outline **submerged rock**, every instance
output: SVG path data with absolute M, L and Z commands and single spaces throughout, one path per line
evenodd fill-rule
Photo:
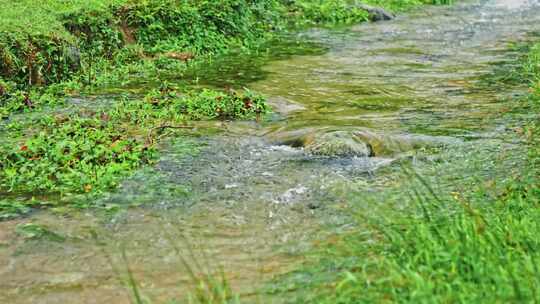
M 304 141 L 304 150 L 311 154 L 323 156 L 350 157 L 369 157 L 373 155 L 371 146 L 367 143 L 354 136 L 351 132 L 343 131 L 337 131 L 333 132 L 325 133 L 315 136 L 309 136 Z
M 272 107 L 273 111 L 282 115 L 288 115 L 294 112 L 296 112 L 301 111 L 306 109 L 303 105 L 299 104 L 280 96 L 276 96 L 278 97 L 274 97 L 268 98 L 267 103 Z
M 393 157 L 400 154 L 422 148 L 429 148 L 460 144 L 462 140 L 453 137 L 443 136 L 432 136 L 413 134 L 386 134 L 365 129 L 345 131 L 336 131 L 327 129 L 317 130 L 310 128 L 297 130 L 282 132 L 273 135 L 273 139 L 275 144 L 285 145 L 293 147 L 302 148 L 308 153 L 313 155 L 343 157 Z
M 368 13 L 371 20 L 374 21 L 378 21 L 391 20 L 395 18 L 395 15 L 383 9 L 378 7 L 374 7 L 364 4 L 360 4 L 355 7 L 364 10 Z
M 421 148 L 427 148 L 440 147 L 448 145 L 453 145 L 461 143 L 462 141 L 456 138 L 444 136 L 433 136 L 413 134 L 387 134 L 379 133 L 367 130 L 361 130 L 353 132 L 353 136 L 359 140 L 368 143 L 372 149 L 373 154 L 377 156 L 389 156 L 398 154 L 409 151 L 415 150 Z

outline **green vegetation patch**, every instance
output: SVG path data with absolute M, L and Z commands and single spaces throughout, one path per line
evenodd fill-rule
M 448 5 L 453 3 L 453 0 L 368 0 L 366 1 L 361 1 L 367 4 L 374 6 L 379 6 L 390 10 L 394 12 L 404 11 L 405 10 L 422 5 Z
M 37 109 L 41 109 L 46 106 L 52 106 L 63 105 L 65 97 L 74 90 L 78 90 L 80 86 L 74 82 L 67 82 L 51 85 L 45 88 L 33 88 L 29 90 L 20 90 L 14 82 L 5 82 L 0 77 L 0 119 L 5 119 L 14 113 L 23 113 L 33 111 Z
M 74 0 L 70 1 L 52 0 L 39 2 L 31 1 L 19 1 L 15 2 L 2 0 L 0 6 L 7 8 L 0 13 L 0 75 L 6 79 L 15 81 L 20 85 L 44 85 L 72 78 L 77 73 L 92 69 L 98 59 L 139 59 L 163 52 L 173 51 L 181 54 L 168 54 L 181 60 L 191 59 L 196 55 L 212 53 L 234 46 L 240 47 L 248 45 L 264 36 L 276 22 L 272 21 L 272 14 L 278 8 L 272 8 L 274 1 L 260 1 L 254 2 L 243 0 L 215 1 L 160 0 L 146 1 L 130 1 L 126 0 L 110 1 L 99 0 L 85 1 Z M 131 50 L 142 50 L 125 56 Z M 132 45 L 139 45 L 136 47 L 124 48 Z
M 56 193 L 64 194 L 73 193 L 98 193 L 115 187 L 121 179 L 143 165 L 153 163 L 157 158 L 156 146 L 164 130 L 189 128 L 186 121 L 214 119 L 253 119 L 266 114 L 269 110 L 262 97 L 249 91 L 238 92 L 234 91 L 224 92 L 209 90 L 181 92 L 177 89 L 165 85 L 159 90 L 151 91 L 145 98 L 134 100 L 125 99 L 120 101 L 109 110 L 97 112 L 80 111 L 71 115 L 59 114 L 48 114 L 29 122 L 25 122 L 23 126 L 15 124 L 11 127 L 17 136 L 11 139 L 10 143 L 0 146 L 0 191 L 33 194 Z M 2 203 L 0 213 L 23 213 L 25 205 L 17 210 L 16 205 L 8 206 Z
M 297 16 L 293 20 L 298 24 L 349 23 L 367 21 L 369 20 L 369 15 L 366 11 L 359 8 L 347 1 L 337 0 L 322 1 L 304 0 L 293 1 L 293 4 L 289 6 L 289 10 Z
M 111 5 L 119 4 L 127 1 L 124 0 L 45 0 L 41 1 L 23 0 L 14 1 L 6 0 L 0 0 L 0 6 L 3 8 L 0 11 L 0 28 L 4 31 L 14 33 L 18 35 L 46 36 L 55 35 L 59 38 L 68 40 L 73 38 L 70 32 L 66 30 L 63 20 L 64 17 L 85 12 L 96 15 L 103 14 L 107 14 Z
M 37 191 L 41 190 L 62 191 L 71 189 L 91 191 L 93 187 L 111 188 L 119 174 L 132 171 L 141 164 L 148 163 L 152 150 L 145 146 L 144 140 L 130 135 L 132 126 L 127 124 L 123 125 L 118 121 L 112 121 L 99 116 L 85 117 L 75 115 L 55 117 L 46 116 L 35 126 L 36 130 L 28 130 L 35 133 L 17 145 L 6 146 L 1 148 L 0 165 L 3 186 L 11 191 L 18 190 Z
M 30 212 L 31 210 L 27 203 L 22 201 L 1 199 L 0 202 L 0 220 L 11 219 Z
M 16 1 L 0 0 L 0 57 L 0 76 L 21 86 L 41 86 L 96 73 L 104 60 L 116 66 L 138 61 L 165 57 L 183 62 L 233 49 L 251 49 L 286 29 L 300 25 L 366 22 L 369 18 L 368 13 L 357 6 L 355 1 L 343 0 L 322 1 L 318 0 L 225 0 L 221 1 L 163 0 L 136 1 L 130 0 L 94 0 L 86 1 L 78 0 Z M 365 3 L 398 11 L 419 5 L 434 2 L 430 0 L 370 0 Z

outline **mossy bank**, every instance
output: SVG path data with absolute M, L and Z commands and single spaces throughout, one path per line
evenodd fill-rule
M 303 0 L 292 1 L 276 0 L 258 0 L 191 1 L 167 0 L 137 1 L 121 0 L 109 1 L 97 0 L 85 1 L 75 0 L 67 1 L 49 0 L 37 3 L 30 1 L 5 1 L 1 3 L 4 8 L 0 14 L 0 76 L 6 81 L 13 81 L 20 85 L 44 85 L 70 79 L 77 73 L 88 76 L 93 73 L 101 60 L 106 59 L 118 64 L 124 64 L 145 59 L 168 59 L 186 61 L 202 56 L 239 48 L 251 48 L 288 28 L 300 25 L 359 22 L 369 20 L 369 13 L 357 7 L 354 1 L 339 0 L 325 1 Z M 372 0 L 365 3 L 388 8 L 394 12 L 425 3 L 437 3 L 430 0 Z

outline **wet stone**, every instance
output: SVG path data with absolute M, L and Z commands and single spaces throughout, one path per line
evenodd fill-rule
M 268 99 L 268 104 L 272 107 L 273 111 L 282 115 L 288 115 L 295 112 L 301 111 L 307 109 L 302 105 L 294 102 L 285 98 L 278 96 L 274 97 L 272 97 Z
M 313 155 L 324 156 L 347 157 L 368 157 L 373 156 L 373 152 L 371 146 L 367 143 L 360 140 L 349 132 L 343 131 L 335 131 L 337 132 L 332 132 L 310 137 L 305 141 L 304 146 L 305 151 Z

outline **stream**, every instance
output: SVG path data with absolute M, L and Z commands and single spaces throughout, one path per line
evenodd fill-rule
M 125 283 L 128 272 L 134 276 L 144 297 L 157 304 L 175 300 L 182 304 L 195 289 L 191 272 L 226 278 L 232 289 L 248 302 L 256 302 L 258 289 L 278 277 L 298 268 L 304 260 L 304 256 L 318 241 L 352 227 L 353 222 L 345 210 L 349 204 L 359 204 L 365 199 L 399 198 L 398 184 L 407 187 L 398 172 L 400 163 L 407 162 L 424 175 L 441 181 L 441 187 L 458 187 L 470 178 L 506 179 L 511 169 L 518 169 L 519 158 L 501 159 L 501 155 L 520 154 L 519 142 L 512 137 L 512 129 L 519 124 L 519 115 L 505 115 L 509 110 L 508 99 L 524 93 L 526 88 L 485 84 L 483 77 L 519 55 L 508 45 L 529 39 L 540 30 L 540 2 L 525 0 L 461 1 L 453 6 L 424 7 L 399 16 L 395 20 L 334 29 L 312 29 L 299 33 L 294 39 L 310 42 L 310 51 L 262 60 L 256 56 L 245 58 L 228 57 L 192 72 L 199 85 L 217 87 L 247 87 L 268 97 L 275 113 L 264 122 L 210 122 L 212 127 L 227 131 L 194 139 L 199 147 L 197 153 L 185 157 L 185 138 L 173 138 L 163 143 L 161 158 L 156 167 L 143 169 L 123 182 L 118 190 L 98 198 L 103 205 L 136 205 L 109 217 L 89 210 L 66 214 L 48 211 L 36 212 L 25 218 L 0 222 L 0 303 L 130 303 L 130 293 Z M 46 238 L 25 239 L 16 230 L 27 222 L 47 228 Z M 277 296 L 264 298 L 263 303 L 283 303 L 287 298 Z

